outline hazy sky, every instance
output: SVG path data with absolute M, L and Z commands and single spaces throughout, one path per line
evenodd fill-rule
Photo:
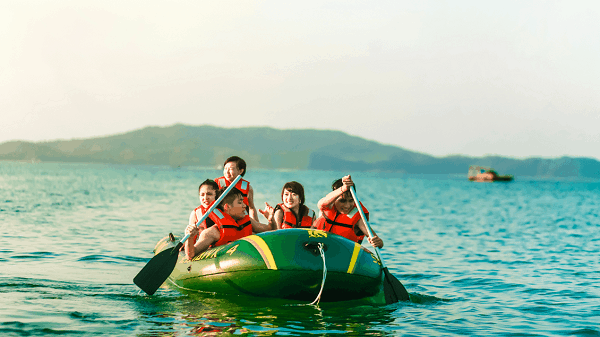
M 582 156 L 600 158 L 600 1 L 422 1 L 258 1 L 54 0 L 50 1 L 4 0 L 0 1 L 0 143 L 11 140 L 35 141 L 93 137 L 125 132 L 149 126 L 166 126 L 178 123 L 200 125 L 335 129 L 376 141 L 438 156 L 457 154 L 480 156 L 490 154 L 522 158 L 531 157 Z

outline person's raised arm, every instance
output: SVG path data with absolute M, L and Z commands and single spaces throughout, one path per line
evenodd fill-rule
M 258 213 L 256 208 L 254 204 L 253 195 L 253 189 L 251 185 L 249 188 L 247 199 L 248 197 L 249 214 L 250 218 L 251 218 L 258 222 L 259 221 L 258 217 Z
M 274 216 L 274 208 L 271 206 L 266 202 L 265 203 L 265 210 L 260 210 L 259 208 L 259 212 L 267 219 L 267 223 L 270 227 L 272 230 L 279 229 L 277 226 Z
M 324 197 L 320 199 L 317 205 L 320 211 L 322 211 L 326 209 L 341 195 L 349 190 L 350 186 L 354 185 L 350 175 L 349 175 L 342 178 L 342 186 L 339 188 L 329 193 Z
M 263 224 L 251 218 L 250 219 L 253 229 L 254 234 L 255 233 L 259 233 L 273 230 L 270 224 Z
M 266 219 L 267 217 L 268 223 L 269 224 L 263 224 L 258 221 L 257 221 L 250 217 L 251 225 L 252 223 L 253 231 L 254 233 L 258 233 L 273 230 L 274 228 L 274 222 L 273 218 L 274 212 L 274 208 L 269 205 L 269 204 L 265 202 L 265 211 L 261 210 L 261 212 Z

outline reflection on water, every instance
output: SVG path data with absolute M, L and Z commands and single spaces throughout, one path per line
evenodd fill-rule
M 322 303 L 318 306 L 273 299 L 266 300 L 241 296 L 217 297 L 213 295 L 195 294 L 166 300 L 144 296 L 137 299 L 140 320 L 155 325 L 148 329 L 148 333 L 158 333 L 162 335 L 221 333 L 241 334 L 256 333 L 263 335 L 283 334 L 288 335 L 313 334 L 318 335 L 343 334 L 366 335 L 370 333 L 384 333 L 377 327 L 391 323 L 396 319 L 393 314 L 395 307 L 355 305 L 351 302 L 337 303 Z

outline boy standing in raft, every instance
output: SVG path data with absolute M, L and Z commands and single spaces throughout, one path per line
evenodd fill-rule
M 283 187 L 281 196 L 282 202 L 275 206 L 273 217 L 269 219 L 269 223 L 276 226 L 276 229 L 299 228 L 311 228 L 315 219 L 315 212 L 304 205 L 305 201 L 305 198 L 303 186 L 299 183 L 295 181 L 291 181 L 286 183 Z M 271 207 L 267 202 L 266 204 L 267 208 Z
M 354 183 L 349 175 L 335 181 L 332 185 L 333 191 L 318 201 L 318 209 L 322 212 L 322 216 L 316 220 L 314 227 L 318 229 L 328 231 L 345 237 L 360 244 L 368 230 L 357 209 L 352 196 L 349 190 Z M 373 230 L 373 238 L 368 238 L 368 240 L 374 247 L 383 248 L 383 241 Z M 362 204 L 361 205 L 368 220 L 368 212 Z
M 270 226 L 258 222 L 248 216 L 246 212 L 246 206 L 243 201 L 243 193 L 236 189 L 232 189 L 223 199 L 216 209 L 212 212 L 206 220 L 205 230 L 200 233 L 198 227 L 189 223 L 184 234 L 190 234 L 189 242 L 193 236 L 199 235 L 198 239 L 188 255 L 188 258 L 193 257 L 209 248 L 223 245 L 250 235 L 254 232 L 258 233 L 271 230 Z M 262 213 L 268 218 L 272 217 L 273 208 L 269 207 Z
M 217 193 L 219 189 L 217 183 L 207 178 L 203 183 L 201 183 L 198 190 L 200 205 L 191 212 L 189 219 L 189 226 L 196 226 L 197 223 L 210 207 L 217 197 Z M 197 239 L 198 235 L 193 235 L 185 243 L 184 249 L 189 260 L 193 258 L 193 247 Z M 206 229 L 206 220 L 201 224 L 199 224 L 199 233 Z
M 237 156 L 232 156 L 225 161 L 223 170 L 224 176 L 215 179 L 220 189 L 227 188 L 238 175 L 244 176 L 246 172 L 246 162 L 241 158 Z M 246 205 L 249 214 L 251 218 L 258 222 L 258 214 L 253 202 L 253 190 L 249 182 L 241 178 L 240 181 L 236 184 L 235 188 L 242 192 L 244 204 Z

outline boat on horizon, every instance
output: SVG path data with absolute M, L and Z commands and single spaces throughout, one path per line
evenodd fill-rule
M 469 181 L 481 182 L 495 182 L 493 181 L 505 182 L 514 181 L 514 175 L 500 175 L 493 169 L 489 167 L 479 166 L 473 165 L 469 167 L 468 176 Z

